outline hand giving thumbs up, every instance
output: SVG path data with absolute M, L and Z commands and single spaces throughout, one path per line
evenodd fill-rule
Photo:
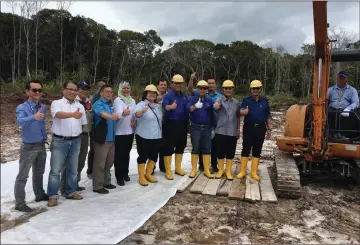
M 36 121 L 37 120 L 38 121 L 43 119 L 44 118 L 44 114 L 42 112 L 42 107 L 40 107 L 40 108 L 36 114 L 34 116 Z
M 171 106 L 171 109 L 176 109 L 177 108 L 177 104 L 175 99 Z
M 131 114 L 130 113 L 129 106 L 127 106 L 127 107 L 123 112 L 123 116 L 127 116 Z
M 246 109 L 243 110 L 243 115 L 248 115 L 249 111 L 249 109 L 247 105 Z
M 82 112 L 80 112 L 80 108 L 79 107 L 75 113 L 74 111 L 74 116 L 72 116 L 76 119 L 80 119 L 82 116 Z

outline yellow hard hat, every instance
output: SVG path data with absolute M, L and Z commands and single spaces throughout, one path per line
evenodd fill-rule
M 208 83 L 204 80 L 200 80 L 197 84 L 196 86 L 199 87 L 208 87 Z
M 229 80 L 225 80 L 222 85 L 223 89 L 225 87 L 234 87 L 234 85 L 233 81 Z
M 158 95 L 159 93 L 156 87 L 152 84 L 148 85 L 147 85 L 144 91 L 148 91 L 157 93 Z
M 179 75 L 181 74 L 177 74 L 173 76 L 172 80 L 173 82 L 182 83 L 184 82 L 184 80 L 183 76 Z
M 258 80 L 253 80 L 250 84 L 250 88 L 262 87 L 262 83 Z

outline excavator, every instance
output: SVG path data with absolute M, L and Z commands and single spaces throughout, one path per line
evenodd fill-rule
M 329 86 L 332 59 L 336 62 L 360 61 L 360 50 L 356 50 L 332 52 L 331 47 L 332 40 L 328 38 L 327 7 L 327 1 L 313 1 L 313 13 L 315 40 L 315 45 L 312 98 L 312 103 L 305 105 L 292 105 L 286 112 L 284 131 L 283 135 L 276 138 L 277 147 L 274 148 L 275 165 L 277 178 L 275 186 L 277 196 L 281 197 L 298 199 L 301 195 L 301 185 L 303 176 L 307 176 L 316 171 L 324 172 L 336 170 L 346 177 L 350 177 L 356 180 L 360 185 L 360 126 L 356 126 L 353 131 L 346 132 L 352 136 L 346 140 L 338 139 L 335 140 L 330 137 L 330 131 L 341 130 L 339 125 L 334 129 L 329 128 L 328 120 L 329 112 L 327 95 Z M 360 121 L 360 110 L 349 112 L 354 114 L 352 118 L 358 121 L 358 125 Z M 336 118 L 340 118 L 341 112 L 337 112 Z

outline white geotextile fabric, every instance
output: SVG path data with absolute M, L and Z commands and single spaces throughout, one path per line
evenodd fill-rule
M 158 179 L 158 183 L 150 184 L 146 187 L 138 185 L 137 161 L 137 150 L 132 148 L 130 160 L 130 175 L 131 181 L 124 186 L 111 190 L 109 194 L 103 195 L 92 192 L 92 181 L 86 177 L 86 165 L 82 173 L 82 178 L 80 185 L 87 188 L 82 193 L 84 199 L 79 201 L 70 200 L 60 197 L 58 206 L 50 208 L 46 207 L 46 202 L 35 203 L 32 187 L 32 171 L 31 169 L 26 187 L 26 199 L 30 207 L 45 206 L 48 210 L 31 218 L 28 222 L 1 233 L 1 243 L 30 243 L 34 244 L 55 243 L 68 244 L 72 243 L 89 244 L 115 244 L 129 235 L 140 227 L 158 210 L 166 204 L 171 197 L 175 195 L 178 188 L 186 178 L 174 174 L 174 180 L 166 180 L 163 173 L 159 172 L 158 164 L 154 176 Z M 6 219 L 13 219 L 23 214 L 14 209 L 14 185 L 19 166 L 17 160 L 1 165 L 1 213 L 11 213 Z M 191 153 L 185 153 L 183 157 L 183 169 L 189 173 L 191 169 Z M 46 169 L 44 175 L 44 189 L 46 192 L 50 165 L 50 151 L 47 155 Z M 112 183 L 115 184 L 114 168 L 111 168 Z M 172 162 L 173 174 L 174 172 L 174 156 Z

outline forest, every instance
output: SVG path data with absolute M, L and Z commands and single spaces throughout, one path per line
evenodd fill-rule
M 41 1 L 12 3 L 13 10 L 19 6 L 22 14 L 18 15 L 12 13 L 0 13 L 0 84 L 20 84 L 31 78 L 38 78 L 45 82 L 60 85 L 65 81 L 87 81 L 93 85 L 98 79 L 104 79 L 113 85 L 125 80 L 137 85 L 142 85 L 146 83 L 155 83 L 160 79 L 170 80 L 172 75 L 179 72 L 187 81 L 192 72 L 196 71 L 199 79 L 210 77 L 215 77 L 219 82 L 229 78 L 236 83 L 237 92 L 248 91 L 248 83 L 256 77 L 264 83 L 264 93 L 274 95 L 288 92 L 297 97 L 308 97 L 312 91 L 313 55 L 314 51 L 313 44 L 303 44 L 301 48 L 302 52 L 297 55 L 288 54 L 280 43 L 276 47 L 266 46 L 260 46 L 248 40 L 235 40 L 229 44 L 219 43 L 214 43 L 208 40 L 195 39 L 172 43 L 165 50 L 163 41 L 156 31 L 151 29 L 142 33 L 130 30 L 110 30 L 105 26 L 89 18 L 82 16 L 73 16 L 68 12 L 66 2 L 58 2 L 58 9 L 44 9 Z M 337 40 L 333 45 L 333 50 L 343 50 L 349 48 L 360 48 L 360 40 L 356 39 L 354 34 L 348 32 L 343 28 L 332 26 L 329 30 L 329 38 Z M 351 84 L 360 89 L 360 62 L 345 63 L 342 67 L 351 73 Z

